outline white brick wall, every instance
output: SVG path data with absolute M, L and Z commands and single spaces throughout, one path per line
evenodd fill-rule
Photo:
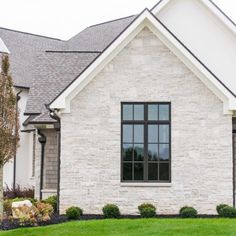
M 68 207 L 72 205 L 77 205 L 83 208 L 86 213 L 101 213 L 101 209 L 105 203 L 117 203 L 123 214 L 136 214 L 139 203 L 150 202 L 155 204 L 160 214 L 177 214 L 181 206 L 188 205 L 196 207 L 200 214 L 214 214 L 216 204 L 223 203 L 232 204 L 232 117 L 228 115 L 223 115 L 223 104 L 212 92 L 208 90 L 200 80 L 194 76 L 192 72 L 155 37 L 149 30 L 145 29 L 71 102 L 71 114 L 62 114 L 61 193 L 60 191 L 61 213 Z M 121 113 L 120 109 L 122 101 L 170 101 L 172 105 L 172 182 L 171 187 L 120 187 L 120 142 L 121 136 L 120 131 Z

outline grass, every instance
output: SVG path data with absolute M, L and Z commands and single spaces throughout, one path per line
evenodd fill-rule
M 236 235 L 236 219 L 141 219 L 135 220 L 124 219 L 118 220 L 78 221 L 44 227 L 29 228 L 25 228 L 9 231 L 0 232 L 0 236 L 66 236 L 111 236 L 143 236 L 147 235 L 150 236 L 154 235 L 161 236 L 190 236 L 217 236 L 221 235 L 234 236 Z

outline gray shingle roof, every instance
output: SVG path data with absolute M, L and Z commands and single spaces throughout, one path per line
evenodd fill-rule
M 45 104 L 49 103 L 85 69 L 99 54 L 97 53 L 68 53 L 46 52 L 40 54 L 37 58 L 37 62 L 35 65 L 34 75 L 31 89 L 30 90 L 29 97 L 25 113 L 42 113 L 46 111 Z
M 107 22 L 97 25 L 92 26 L 86 29 L 66 42 L 66 44 L 62 44 L 57 47 L 58 52 L 50 50 L 38 56 L 34 71 L 34 76 L 25 113 L 42 113 L 46 111 L 45 104 L 49 103 L 73 81 L 116 37 L 134 20 L 135 16 L 131 16 L 129 17 L 123 18 L 113 21 Z
M 128 17 L 127 17 L 104 23 L 92 26 L 89 27 L 84 30 L 67 41 L 67 50 L 89 51 L 103 51 L 121 32 L 134 20 L 136 16 L 130 16 Z
M 37 116 L 30 121 L 28 122 L 31 124 L 46 123 L 54 123 L 58 122 L 56 120 L 51 118 L 48 110 L 47 112 L 45 112 Z
M 39 51 L 44 51 L 48 49 L 54 49 L 63 45 L 65 42 L 60 40 L 32 34 L 22 32 L 3 28 L 0 28 L 0 38 L 3 40 L 10 52 L 11 72 L 13 76 L 14 84 L 20 87 L 31 87 L 32 76 L 34 67 L 35 58 Z

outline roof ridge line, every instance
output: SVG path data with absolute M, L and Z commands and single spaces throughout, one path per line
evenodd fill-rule
M 100 53 L 103 51 L 80 51 L 70 50 L 72 51 L 68 50 L 47 50 L 44 52 L 49 53 Z
M 31 33 L 23 31 L 11 29 L 3 27 L 0 27 L 0 29 L 1 29 L 13 32 L 25 34 L 39 37 L 50 39 L 64 42 L 64 40 L 57 38 L 52 37 L 38 34 Z
M 117 19 L 111 20 L 96 24 L 86 27 L 89 28 L 101 25 L 105 24 L 110 23 L 121 20 L 133 17 L 133 16 L 137 16 L 135 14 L 128 16 L 119 18 Z

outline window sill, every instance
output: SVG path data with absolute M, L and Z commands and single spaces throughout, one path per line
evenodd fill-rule
M 120 186 L 123 187 L 172 187 L 172 184 L 170 183 L 120 183 Z

